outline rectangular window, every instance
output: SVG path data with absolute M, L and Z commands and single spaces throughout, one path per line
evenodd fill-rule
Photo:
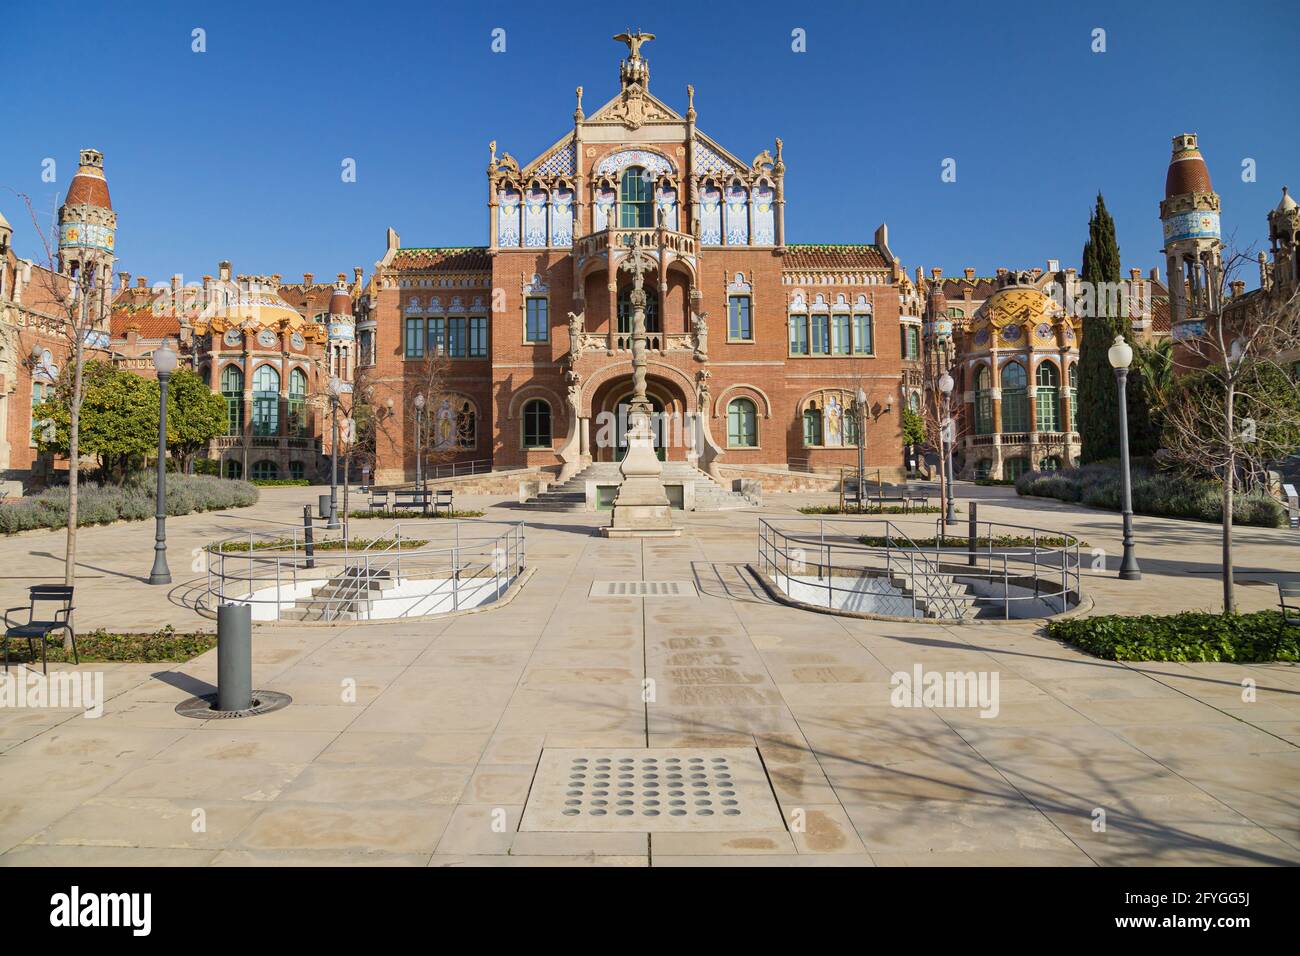
M 425 353 L 424 335 L 425 323 L 423 318 L 406 318 L 405 353 L 405 358 L 423 358 Z
M 845 355 L 850 354 L 850 342 L 849 319 L 848 314 L 835 314 L 833 318 L 832 326 L 833 338 L 833 353 L 839 355 Z
M 549 341 L 549 328 L 548 299 L 541 297 L 529 297 L 526 301 L 526 328 L 525 341 L 530 342 L 543 343 Z
M 429 318 L 428 323 L 428 346 L 431 355 L 437 356 L 446 354 L 447 343 L 446 338 L 446 320 L 442 318 Z
M 874 354 L 874 348 L 872 316 L 869 312 L 865 314 L 854 314 L 853 319 L 853 354 L 866 355 Z
M 52 386 L 48 383 L 32 382 L 32 398 L 31 403 L 32 407 L 31 422 L 31 444 L 36 445 L 39 429 L 38 420 L 35 410 L 36 406 L 52 397 Z
M 791 355 L 808 355 L 808 340 L 807 317 L 799 315 L 790 315 L 789 320 L 789 351 Z
M 448 338 L 448 353 L 451 358 L 465 358 L 467 354 L 466 317 L 452 317 L 447 320 Z
M 749 296 L 739 295 L 729 296 L 729 314 L 728 339 L 738 341 L 753 341 L 753 336 L 751 313 L 751 301 Z
M 374 330 L 363 330 L 358 333 L 359 353 L 359 364 L 363 366 L 369 366 L 375 364 L 375 355 L 374 350 L 375 338 L 375 334 Z
M 469 357 L 474 358 L 486 357 L 488 353 L 487 328 L 487 319 L 483 317 L 471 317 L 469 321 Z
M 830 355 L 829 320 L 829 315 L 815 315 L 811 316 L 812 336 L 812 355 Z
M 907 360 L 917 361 L 920 357 L 920 330 L 917 326 L 905 323 L 902 327 L 902 357 Z

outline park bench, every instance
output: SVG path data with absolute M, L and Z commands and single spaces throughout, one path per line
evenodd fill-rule
M 70 620 L 74 588 L 64 585 L 43 584 L 31 586 L 29 590 L 29 605 L 11 608 L 5 611 L 6 630 L 3 640 L 4 669 L 8 670 L 8 648 L 10 639 L 27 640 L 29 657 L 34 660 L 33 640 L 41 640 L 43 673 L 48 673 L 47 646 L 51 633 L 65 630 L 71 639 L 75 662 L 79 665 L 79 654 L 76 647 L 74 630 Z M 59 605 L 53 612 L 53 618 L 37 618 L 37 606 L 50 604 Z M 11 623 L 9 614 L 24 609 L 28 612 L 26 624 Z
M 436 496 L 433 503 L 433 508 L 435 515 L 440 511 L 444 511 L 450 516 L 453 512 L 453 501 L 454 499 L 453 490 L 449 489 L 441 489 L 436 491 Z
M 1288 628 L 1300 627 L 1300 580 L 1278 582 L 1279 603 L 1278 607 L 1281 613 L 1281 619 L 1274 649 L 1275 654 Z
M 417 510 L 423 513 L 427 513 L 429 509 L 429 491 L 413 490 L 398 490 L 394 492 L 394 510 Z

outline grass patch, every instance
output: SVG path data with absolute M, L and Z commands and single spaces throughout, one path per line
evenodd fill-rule
M 976 549 L 999 548 L 1033 548 L 1035 541 L 1032 536 L 1022 535 L 999 535 L 990 540 L 986 538 L 976 538 Z M 1072 545 L 1071 539 L 1058 535 L 1040 535 L 1037 540 L 1039 548 L 1060 548 Z M 946 548 L 967 549 L 969 545 L 969 538 L 964 536 L 945 535 L 941 545 Z M 888 539 L 884 536 L 863 536 L 858 539 L 860 543 L 873 547 L 884 547 L 891 541 L 896 545 L 900 539 L 896 537 Z M 936 546 L 938 540 L 934 537 L 910 539 L 919 547 L 927 548 Z M 1079 547 L 1087 547 L 1087 542 L 1079 541 Z
M 373 512 L 365 510 L 358 510 L 349 512 L 349 517 L 357 519 L 380 518 L 409 520 L 416 519 L 443 519 L 450 518 L 455 519 L 484 517 L 485 512 L 480 510 L 463 510 L 443 511 L 436 514 L 431 511 L 427 513 L 412 509 L 401 509 L 381 512 Z
M 1300 629 L 1292 627 L 1282 633 L 1280 612 L 1271 611 L 1227 615 L 1190 611 L 1171 615 L 1126 616 L 1104 615 L 1049 622 L 1047 634 L 1103 659 L 1127 661 L 1210 662 L 1235 662 L 1300 661 Z
M 82 663 L 114 662 L 139 663 L 179 663 L 187 661 L 215 647 L 217 642 L 217 635 L 209 633 L 177 633 L 171 625 L 151 633 L 115 633 L 100 629 L 77 635 L 77 648 Z M 41 652 L 39 642 L 33 641 L 34 655 L 29 658 L 26 640 L 9 639 L 10 662 L 40 662 Z M 47 647 L 46 653 L 49 663 L 73 663 L 73 654 L 63 650 L 61 632 L 56 632 L 54 639 Z
M 411 550 L 420 548 L 430 543 L 425 539 L 406 538 L 400 539 L 400 545 L 395 538 L 351 538 L 346 545 L 349 551 L 358 551 L 368 548 L 375 550 L 385 550 L 398 544 L 398 550 Z M 220 549 L 222 553 L 243 553 L 251 551 L 291 551 L 299 544 L 294 539 L 285 538 L 261 541 L 231 541 L 225 542 Z M 340 538 L 313 542 L 314 551 L 320 552 L 345 550 L 345 541 Z
M 893 505 L 881 507 L 868 507 L 860 511 L 855 507 L 847 507 L 841 511 L 838 505 L 826 505 L 822 506 L 805 506 L 797 509 L 800 513 L 810 515 L 833 515 L 844 514 L 848 515 L 909 514 L 934 514 L 941 513 L 942 509 L 937 506 L 917 506 L 909 508 L 899 505 Z

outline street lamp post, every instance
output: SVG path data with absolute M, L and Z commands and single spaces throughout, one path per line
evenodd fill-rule
M 1117 382 L 1123 500 L 1123 552 L 1118 577 L 1124 580 L 1139 580 L 1142 576 L 1136 560 L 1132 518 L 1130 463 L 1126 395 L 1126 381 L 1134 350 L 1118 334 L 1108 352 L 1108 359 L 1114 370 Z
M 954 431 L 951 413 L 951 395 L 955 384 L 951 375 L 946 371 L 940 376 L 938 384 L 943 397 L 943 420 L 940 427 L 941 447 L 941 455 L 945 455 L 946 507 L 945 524 L 954 525 L 956 521 L 953 493 L 953 445 Z
M 336 377 L 331 379 L 329 386 L 329 391 L 332 413 L 331 484 L 329 513 L 328 517 L 327 528 L 332 530 L 340 528 L 337 506 L 337 486 L 338 464 L 339 428 L 338 418 L 339 398 L 342 388 L 341 380 Z
M 160 386 L 160 409 L 158 445 L 154 559 L 148 583 L 152 585 L 171 584 L 171 578 L 166 558 L 166 533 L 165 529 L 166 505 L 165 473 L 166 455 L 166 410 L 168 382 L 178 363 L 177 353 L 171 349 L 169 339 L 153 351 L 152 359 Z
M 416 423 L 416 479 L 417 487 L 423 497 L 424 486 L 422 460 L 423 452 L 422 446 L 423 432 L 422 422 L 425 403 L 425 396 L 421 393 L 417 393 L 414 400 Z
M 859 512 L 863 510 L 864 494 L 865 468 L 864 458 L 867 397 L 864 389 L 860 387 L 857 391 L 857 436 L 858 466 L 857 481 Z

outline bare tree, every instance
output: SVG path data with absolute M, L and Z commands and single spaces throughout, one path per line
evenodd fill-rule
M 1235 300 L 1227 293 L 1242 287 L 1233 280 L 1247 263 L 1254 261 L 1248 252 L 1233 252 L 1225 260 L 1217 281 L 1215 307 L 1207 317 L 1203 333 L 1182 339 L 1174 351 L 1174 364 L 1183 377 L 1165 404 L 1165 454 L 1186 473 L 1216 476 L 1222 483 L 1222 576 L 1224 613 L 1235 613 L 1233 534 L 1234 495 L 1238 484 L 1253 481 L 1266 472 L 1268 463 L 1293 450 L 1300 423 L 1300 389 L 1278 361 L 1281 354 L 1300 348 L 1300 299 L 1295 292 L 1260 290 Z
M 68 484 L 69 498 L 65 552 L 65 584 L 71 587 L 75 583 L 78 516 L 79 456 L 80 419 L 85 393 L 84 370 L 88 341 L 96 332 L 104 332 L 111 298 L 111 279 L 101 281 L 94 268 L 80 268 L 72 275 L 60 274 L 56 246 L 49 232 L 42 227 L 30 197 L 20 193 L 42 245 L 46 267 L 35 272 L 45 296 L 44 320 L 39 331 L 62 340 L 67 346 L 68 365 L 60 376 L 57 387 L 64 392 L 69 412 Z M 67 638 L 66 649 L 71 650 L 71 640 Z

